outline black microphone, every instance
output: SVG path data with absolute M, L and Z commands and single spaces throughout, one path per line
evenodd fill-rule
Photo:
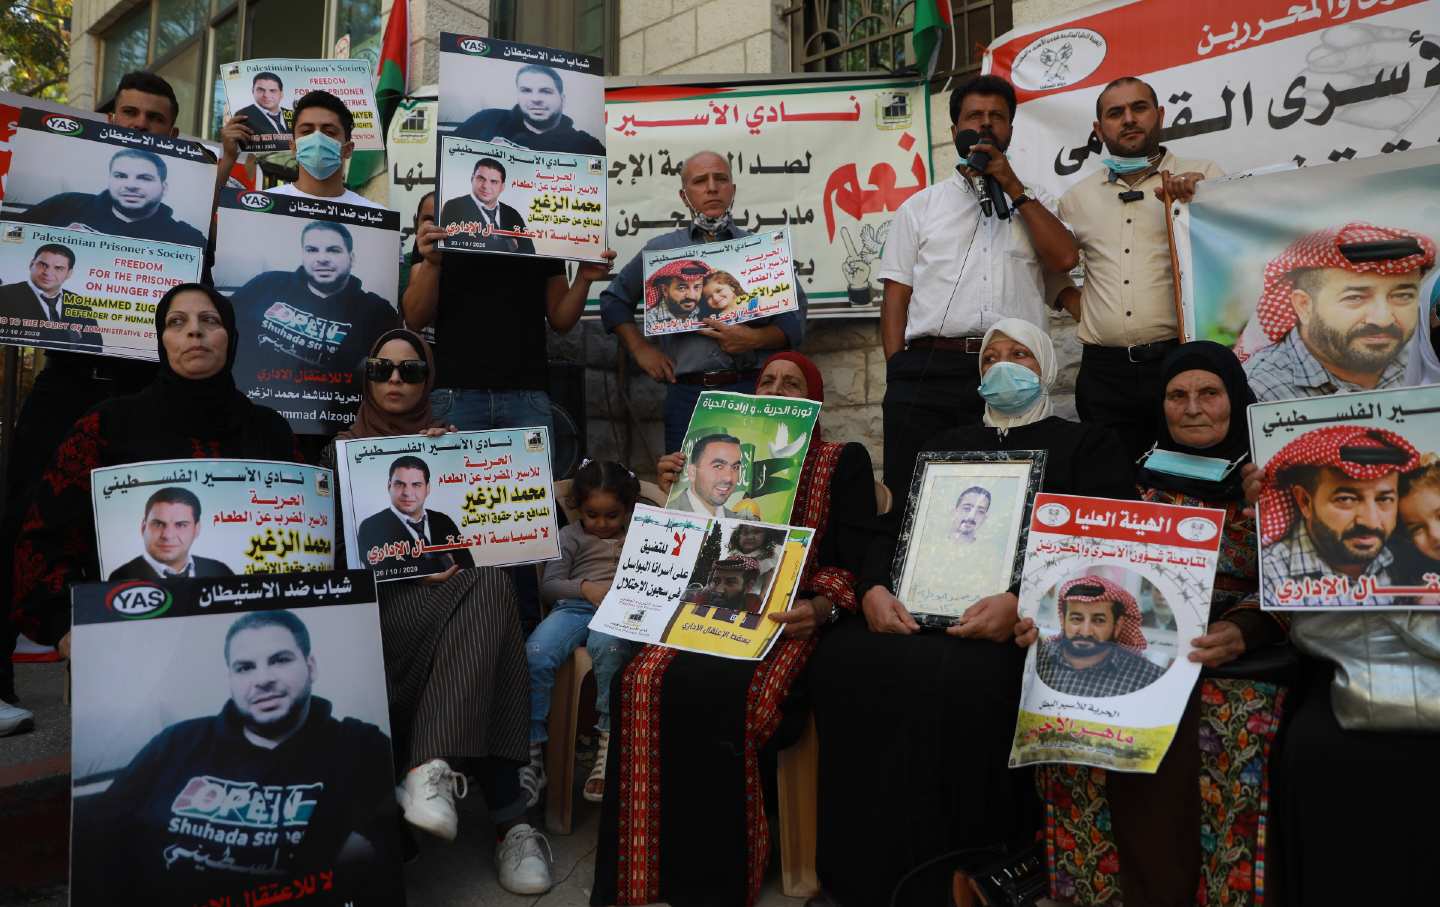
M 998 141 L 988 129 L 982 132 L 966 129 L 958 132 L 954 138 L 955 146 L 965 165 L 978 175 L 972 181 L 978 195 L 983 212 L 987 216 L 994 214 L 1003 220 L 1009 218 L 1010 210 L 1003 192 L 993 178 L 985 174 L 985 169 L 991 161 L 991 155 L 985 151 L 972 151 L 973 146 L 982 142 L 994 145 Z

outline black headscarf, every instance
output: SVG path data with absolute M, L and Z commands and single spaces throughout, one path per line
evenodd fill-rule
M 1250 451 L 1250 442 L 1246 408 L 1256 400 L 1240 362 L 1231 350 L 1215 342 L 1200 340 L 1184 344 L 1172 351 L 1163 361 L 1160 387 L 1158 449 L 1233 461 Z M 1164 410 L 1165 389 L 1176 376 L 1189 370 L 1202 370 L 1216 375 L 1222 382 L 1230 402 L 1230 422 L 1227 434 L 1218 444 L 1205 448 L 1195 448 L 1179 443 L 1171 436 Z M 1211 500 L 1229 500 L 1243 496 L 1240 468 L 1236 467 L 1219 484 L 1175 476 L 1142 468 L 1139 480 L 1141 485 L 1176 491 Z

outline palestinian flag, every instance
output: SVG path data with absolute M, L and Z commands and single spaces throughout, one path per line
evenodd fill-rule
M 382 141 L 388 136 L 388 126 L 406 90 L 409 43 L 408 0 L 394 0 L 383 38 L 381 54 L 379 59 L 375 90 Z M 375 176 L 383 172 L 385 167 L 385 153 L 381 151 L 361 151 L 353 153 L 346 181 L 348 187 L 358 189 Z
M 933 76 L 935 70 L 944 32 L 952 28 L 952 12 L 950 0 L 916 0 L 912 38 L 916 64 L 927 79 Z

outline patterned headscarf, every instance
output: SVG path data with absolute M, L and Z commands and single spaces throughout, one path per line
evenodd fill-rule
M 1391 431 L 1352 425 L 1316 429 L 1297 438 L 1278 451 L 1266 464 L 1262 479 L 1260 531 L 1263 543 L 1268 544 L 1282 538 L 1288 533 L 1298 514 L 1298 507 L 1288 487 L 1280 484 L 1277 478 L 1288 469 L 1297 466 L 1334 467 L 1353 479 L 1374 480 L 1395 472 L 1408 472 L 1420 464 L 1420 454 L 1406 439 Z M 1391 462 L 1367 462 L 1345 459 L 1344 455 L 1356 449 L 1378 452 Z
M 1142 616 L 1137 603 L 1130 593 L 1115 583 L 1103 577 L 1092 574 L 1074 578 L 1061 585 L 1057 598 L 1057 605 L 1063 633 L 1067 600 L 1090 602 L 1102 601 L 1119 602 L 1123 609 L 1113 641 L 1120 646 L 1136 653 L 1142 652 L 1147 646 L 1147 641 L 1141 629 Z M 1104 591 L 1100 594 L 1084 594 L 1071 592 L 1076 586 L 1098 586 Z
M 1369 273 L 1390 276 L 1426 269 L 1435 263 L 1436 245 L 1429 237 L 1403 229 L 1376 226 L 1361 222 L 1350 222 L 1341 227 L 1317 231 L 1298 239 L 1265 267 L 1262 293 L 1256 307 L 1256 317 L 1270 342 L 1278 342 L 1295 326 L 1296 318 L 1290 296 L 1294 288 L 1294 271 L 1310 269 L 1341 269 L 1357 273 Z M 1422 253 L 1391 259 L 1380 259 L 1354 262 L 1341 253 L 1341 245 L 1404 239 L 1417 239 Z
M 648 310 L 662 302 L 664 295 L 664 285 L 668 284 L 668 279 L 681 277 L 692 278 L 704 277 L 710 273 L 711 268 L 703 262 L 695 259 L 682 259 L 665 264 L 647 279 L 645 287 L 646 298 L 645 305 Z

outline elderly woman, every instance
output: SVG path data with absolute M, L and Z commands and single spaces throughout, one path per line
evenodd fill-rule
M 860 618 L 847 617 L 822 641 L 812 662 L 810 682 L 820 740 L 819 875 L 829 901 L 851 907 L 886 904 L 902 875 L 931 858 L 960 848 L 1004 843 L 1022 845 L 1032 841 L 1037 822 L 1031 773 L 1007 768 L 1009 745 L 1017 714 L 1024 655 L 1011 642 L 1017 614 L 1016 589 L 997 588 L 971 605 L 958 624 L 941 633 L 922 633 L 903 602 L 892 593 L 891 574 L 902 507 L 897 507 L 873 538 L 861 580 Z M 981 393 L 987 402 L 983 425 L 948 430 L 931 439 L 924 448 L 943 451 L 1049 450 L 1042 488 L 1050 492 L 1121 498 L 1134 497 L 1133 470 L 1119 440 L 1107 429 L 1055 417 L 1048 393 L 1057 373 L 1053 347 L 1046 333 L 1021 319 L 1003 319 L 986 332 L 980 353 Z
M 159 366 L 154 382 L 138 394 L 105 400 L 76 422 L 33 491 L 15 550 L 13 619 L 19 630 L 37 641 L 57 645 L 68 657 L 70 608 L 68 585 L 100 580 L 90 478 L 92 468 L 185 457 L 299 460 L 290 426 L 277 412 L 254 404 L 236 389 L 231 373 L 238 341 L 234 311 L 229 301 L 213 289 L 197 284 L 180 284 L 166 293 L 156 308 Z
M 854 610 L 854 582 L 868 539 L 864 526 L 876 512 L 872 464 L 863 445 L 822 441 L 817 430 L 803 465 L 790 522 L 816 530 L 794 607 L 785 614 L 770 617 L 785 624 L 783 637 L 761 661 L 737 661 L 648 645 L 637 654 L 619 682 L 618 745 L 611 745 L 592 903 L 600 905 L 664 902 L 680 907 L 753 905 L 771 852 L 763 773 L 777 751 L 798 739 L 808 713 L 793 694 L 820 631 L 842 610 Z M 823 400 L 823 381 L 815 364 L 799 353 L 781 352 L 767 359 L 757 382 L 757 394 Z M 676 452 L 659 461 L 660 483 L 667 487 L 677 477 L 684 458 Z
M 514 586 L 507 572 L 492 568 L 464 569 L 457 562 L 444 572 L 412 581 L 386 582 L 377 587 L 395 759 L 402 780 L 396 792 L 407 822 L 444 840 L 454 840 L 459 828 L 454 798 L 466 795 L 465 772 L 478 777 L 498 837 L 496 860 L 500 885 L 516 894 L 538 894 L 550 889 L 550 869 L 541 847 L 542 835 L 524 821 L 526 802 L 517 774 L 527 757 L 528 672 Z M 454 428 L 436 423 L 429 398 L 436 376 L 431 348 L 416 332 L 395 328 L 378 337 L 365 363 L 365 393 L 354 425 L 336 440 L 418 434 L 439 435 Z M 334 463 L 335 447 L 327 448 L 324 459 Z
M 1278 729 L 1284 690 L 1277 683 L 1206 675 L 1198 683 L 1168 751 L 1155 774 L 1108 773 L 1102 769 L 1070 765 L 1042 765 L 1036 776 L 1047 806 L 1046 832 L 1054 895 L 1081 904 L 1103 904 L 1118 896 L 1126 903 L 1165 906 L 1197 903 L 1245 905 L 1264 889 L 1265 849 L 1261 830 L 1268 791 L 1268 755 Z M 1285 623 L 1275 614 L 1258 611 L 1257 545 L 1253 520 L 1245 518 L 1240 464 L 1250 455 L 1246 407 L 1255 400 L 1236 355 L 1221 345 L 1201 340 L 1177 347 L 1162 363 L 1161 435 L 1154 449 L 1144 457 L 1138 481 L 1141 500 L 1222 509 L 1226 514 L 1207 632 L 1191 641 L 1190 659 L 1212 669 L 1285 639 Z M 1038 636 L 1031 620 L 1017 624 L 1017 640 L 1027 646 Z

